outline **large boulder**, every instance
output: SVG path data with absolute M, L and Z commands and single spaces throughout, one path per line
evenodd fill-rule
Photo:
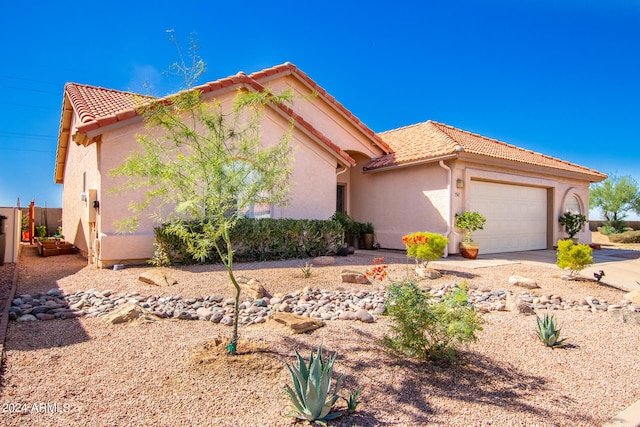
M 341 275 L 342 282 L 346 283 L 363 284 L 372 284 L 369 280 L 363 273 L 351 270 L 345 270 L 342 270 Z
M 512 275 L 514 276 L 509 277 L 509 284 L 515 286 L 517 286 L 529 289 L 534 289 L 539 288 L 539 286 L 535 280 L 533 279 L 520 276 L 516 275 Z
M 292 334 L 300 334 L 315 330 L 321 327 L 325 326 L 325 322 L 318 319 L 313 319 L 290 313 L 278 312 L 280 313 L 274 313 L 269 316 L 269 320 L 276 322 L 288 328 Z
M 153 285 L 160 286 L 171 286 L 177 284 L 177 280 L 176 280 L 170 276 L 165 272 L 159 269 L 152 269 L 144 272 L 140 275 L 138 279 L 143 282 Z
M 257 279 L 240 277 L 238 280 L 241 290 L 251 297 L 255 299 L 264 298 L 266 295 L 266 290 L 264 287 Z
M 431 268 L 427 268 L 419 267 L 415 269 L 417 275 L 422 278 L 435 279 L 441 278 L 442 274 L 437 270 Z
M 312 264 L 315 266 L 322 266 L 331 265 L 335 264 L 336 261 L 334 257 L 330 256 L 320 256 L 313 259 Z
M 145 321 L 154 321 L 159 319 L 147 311 L 136 303 L 132 302 L 128 302 L 119 306 L 114 310 L 105 315 L 102 319 L 105 323 L 113 324 L 128 323 L 136 320 Z
M 629 301 L 634 304 L 640 304 L 640 289 L 629 292 L 623 296 L 624 299 Z

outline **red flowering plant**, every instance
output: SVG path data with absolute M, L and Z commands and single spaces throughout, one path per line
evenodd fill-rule
M 417 265 L 420 259 L 424 261 L 424 266 L 426 267 L 429 261 L 436 260 L 444 255 L 444 250 L 448 242 L 448 239 L 442 235 L 436 233 L 424 232 L 416 232 L 403 236 L 402 241 L 406 247 L 407 251 L 407 256 L 415 259 Z
M 374 258 L 372 262 L 372 268 L 364 272 L 364 277 L 368 279 L 375 280 L 383 281 L 387 275 L 387 271 L 388 265 L 384 265 L 384 260 L 384 257 Z

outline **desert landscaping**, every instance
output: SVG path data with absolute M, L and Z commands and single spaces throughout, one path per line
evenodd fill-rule
M 390 280 L 400 280 L 413 274 L 413 264 L 398 253 L 387 254 L 388 278 L 368 284 L 341 283 L 340 274 L 343 269 L 366 271 L 374 258 L 368 252 L 337 258 L 334 265 L 314 266 L 310 278 L 304 278 L 300 266 L 309 260 L 235 264 L 237 275 L 259 281 L 266 290 L 265 298 L 254 298 L 243 292 L 246 312 L 239 330 L 238 356 L 226 356 L 224 348 L 232 332 L 224 323 L 226 300 L 234 295 L 226 274 L 220 266 L 183 266 L 161 269 L 178 283 L 161 287 L 140 281 L 139 276 L 153 267 L 132 265 L 119 270 L 91 268 L 79 254 L 40 258 L 33 247 L 23 246 L 15 298 L 40 297 L 76 304 L 78 314 L 62 319 L 9 322 L 5 343 L 0 396 L 3 426 L 132 425 L 191 425 L 242 426 L 303 425 L 289 416 L 289 402 L 283 390 L 291 380 L 285 364 L 295 362 L 295 349 L 305 358 L 322 343 L 325 353 L 338 352 L 333 377 L 344 374 L 341 396 L 360 388 L 360 402 L 356 412 L 331 420 L 328 425 L 539 426 L 599 426 L 639 399 L 640 393 L 635 384 L 640 375 L 640 324 L 622 321 L 614 312 L 629 309 L 623 298 L 625 292 L 591 280 L 565 281 L 558 267 L 523 264 L 467 269 L 434 262 L 429 265 L 442 273 L 441 279 L 421 279 L 419 285 L 434 292 L 466 281 L 471 299 L 482 314 L 483 323 L 476 342 L 461 349 L 457 365 L 396 358 L 379 342 L 389 331 L 390 319 L 381 313 L 384 291 Z M 508 305 L 516 297 L 556 316 L 569 345 L 554 349 L 546 347 L 535 337 L 536 316 Z M 302 312 L 320 301 L 329 301 L 323 313 L 324 327 L 297 335 L 267 315 L 275 310 Z M 105 323 L 99 306 L 134 301 L 158 312 L 171 304 L 174 314 L 162 320 L 151 315 L 128 323 Z M 0 266 L 2 303 L 6 304 L 15 265 Z M 513 274 L 534 279 L 540 288 L 527 289 L 509 283 Z M 372 317 L 359 320 L 343 312 L 365 309 Z M 212 314 L 199 321 L 196 311 L 207 306 Z M 347 409 L 341 399 L 335 407 Z

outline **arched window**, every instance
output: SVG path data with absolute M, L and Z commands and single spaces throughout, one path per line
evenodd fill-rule
M 581 204 L 579 198 L 575 195 L 569 195 L 566 199 L 564 210 L 564 212 L 570 212 L 576 214 L 582 214 L 582 209 Z

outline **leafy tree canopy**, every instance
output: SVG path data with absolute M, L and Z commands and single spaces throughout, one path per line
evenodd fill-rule
M 121 230 L 134 230 L 137 226 L 140 213 L 153 210 L 152 214 L 157 222 L 168 222 L 167 231 L 189 241 L 187 250 L 195 257 L 203 259 L 212 251 L 216 251 L 226 268 L 236 292 L 233 337 L 228 347 L 229 353 L 235 354 L 237 341 L 239 286 L 233 274 L 233 250 L 229 233 L 244 214 L 255 205 L 284 205 L 287 201 L 292 153 L 290 146 L 291 126 L 278 141 L 266 141 L 261 132 L 265 111 L 268 106 L 291 102 L 291 93 L 274 94 L 268 91 L 258 92 L 239 88 L 232 106 L 225 106 L 215 100 L 204 101 L 199 90 L 189 89 L 168 98 L 150 104 L 140 109 L 149 132 L 137 137 L 141 150 L 131 153 L 123 164 L 111 171 L 111 175 L 126 177 L 126 183 L 116 191 L 144 190 L 144 197 L 129 204 L 134 215 L 121 221 L 119 225 Z M 180 62 L 171 68 L 182 73 L 187 86 L 191 86 L 205 69 L 204 63 L 196 57 L 187 65 L 180 53 Z M 193 220 L 202 224 L 198 231 L 192 229 Z M 193 46 L 190 52 L 195 56 L 196 50 Z
M 619 228 L 621 222 L 627 215 L 629 211 L 633 211 L 640 212 L 640 194 L 638 184 L 634 178 L 630 176 L 618 176 L 613 174 L 601 183 L 593 184 L 590 189 L 590 205 L 600 209 L 608 223 L 615 228 Z

